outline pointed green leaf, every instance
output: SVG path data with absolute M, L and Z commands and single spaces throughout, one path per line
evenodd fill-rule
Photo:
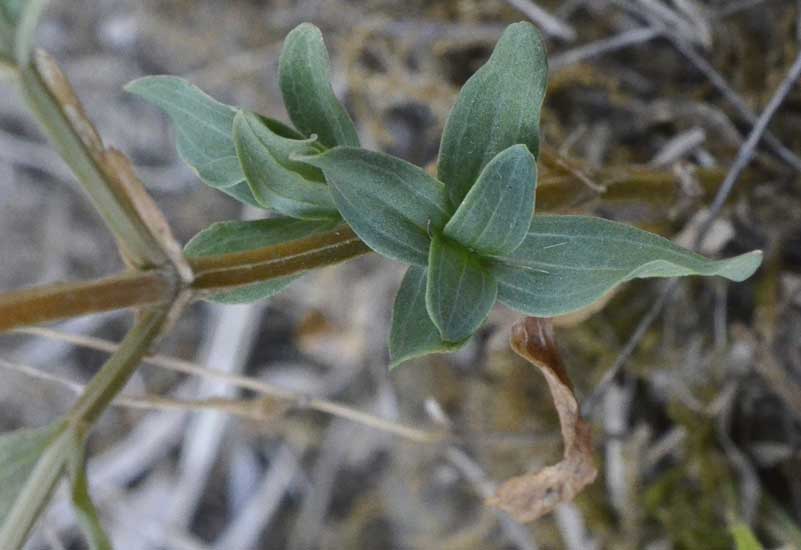
M 210 186 L 220 188 L 232 186 L 244 180 L 235 151 L 232 136 L 233 121 L 236 111 L 233 107 L 220 103 L 186 80 L 170 76 L 149 76 L 132 81 L 124 89 L 139 96 L 164 110 L 171 117 L 176 129 L 178 151 L 184 161 L 196 170 L 200 178 Z
M 304 161 L 323 170 L 336 204 L 341 214 L 362 240 L 374 250 L 387 257 L 405 262 L 424 266 L 427 262 L 430 239 L 427 233 L 431 230 L 441 230 L 451 215 L 444 186 L 419 167 L 392 156 L 351 147 L 337 147 L 321 155 L 303 158 Z
M 132 81 L 124 88 L 129 92 L 139 96 L 162 109 L 174 123 L 179 155 L 198 175 L 207 185 L 222 190 L 242 202 L 254 205 L 259 204 L 250 194 L 236 152 L 232 134 L 234 117 L 237 112 L 235 108 L 217 101 L 184 79 L 170 76 L 149 76 Z M 263 122 L 280 135 L 294 139 L 303 139 L 302 135 L 278 121 L 262 118 Z
M 329 57 L 320 30 L 312 24 L 304 23 L 294 29 L 287 35 L 279 61 L 279 84 L 287 111 L 292 122 L 307 138 L 315 134 L 325 147 L 333 147 L 337 145 L 359 146 L 359 140 L 353 123 L 347 112 L 337 99 L 330 84 L 330 66 Z
M 297 220 L 289 218 L 271 218 L 271 219 L 248 221 L 232 221 L 215 223 L 192 238 L 185 247 L 185 254 L 189 257 L 198 257 L 246 251 L 300 239 L 333 229 L 338 223 L 330 220 Z M 237 289 L 216 294 L 209 300 L 225 304 L 247 303 L 271 297 L 284 289 L 300 276 L 289 276 L 263 282 L 256 283 Z
M 426 307 L 426 291 L 427 277 L 425 268 L 413 265 L 408 268 L 395 299 L 392 316 L 392 322 L 389 343 L 389 350 L 391 359 L 390 370 L 406 361 L 432 353 L 442 353 L 454 351 L 462 347 L 466 340 L 459 343 L 452 343 L 443 341 L 437 328 L 430 319 Z
M 684 276 L 688 275 L 721 276 L 734 281 L 741 281 L 749 277 L 760 265 L 762 258 L 761 252 L 756 251 L 725 260 L 711 260 L 676 245 L 664 238 L 627 225 L 599 218 L 576 216 L 535 216 L 525 240 L 511 255 L 498 259 L 491 268 L 499 283 L 499 300 L 510 307 L 526 314 L 546 317 L 565 314 L 591 304 L 619 284 L 634 278 Z
M 0 526 L 10 510 L 41 455 L 55 437 L 62 431 L 64 424 L 61 422 L 34 429 L 21 429 L 16 431 L 0 434 Z
M 525 238 L 533 216 L 536 181 L 536 161 L 525 145 L 515 145 L 500 153 L 486 165 L 476 182 L 444 229 L 443 234 L 480 254 L 499 255 L 512 253 Z
M 233 134 L 237 155 L 253 195 L 264 208 L 271 208 L 287 216 L 305 219 L 338 219 L 339 215 L 328 187 L 324 182 L 322 174 L 312 166 L 289 159 L 291 155 L 315 154 L 320 151 L 312 145 L 314 140 L 292 140 L 280 136 L 271 131 L 258 116 L 240 111 L 234 119 Z M 317 177 L 316 181 L 304 176 Z
M 68 470 L 71 483 L 71 498 L 73 507 L 82 530 L 88 541 L 91 550 L 111 550 L 112 546 L 109 538 L 102 526 L 97 509 L 92 499 L 88 484 L 85 460 L 85 444 L 81 438 L 76 438 L 68 466 Z
M 435 234 L 432 240 L 430 249 L 426 295 L 426 306 L 431 319 L 437 327 L 443 339 L 448 342 L 461 342 L 473 334 L 485 320 L 496 300 L 498 288 L 495 278 L 480 262 L 478 258 L 457 244 Z
M 458 206 L 478 177 L 484 166 L 499 153 L 514 144 L 525 144 L 534 155 L 538 156 L 540 112 L 545 93 L 547 80 L 547 60 L 545 48 L 537 30 L 526 21 L 510 25 L 504 32 L 487 63 L 478 70 L 465 84 L 447 121 L 441 141 L 438 171 L 439 179 L 447 185 L 451 205 Z

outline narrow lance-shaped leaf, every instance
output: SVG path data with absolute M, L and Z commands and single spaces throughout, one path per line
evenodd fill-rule
M 187 243 L 184 252 L 189 257 L 198 257 L 246 251 L 300 239 L 333 229 L 338 222 L 327 220 L 298 220 L 287 218 L 273 218 L 264 220 L 218 222 L 200 232 Z M 209 300 L 226 304 L 247 303 L 271 297 L 284 289 L 300 276 L 289 276 L 249 285 L 233 290 L 216 294 Z
M 439 235 L 434 235 L 430 249 L 426 295 L 426 304 L 429 315 L 444 340 L 450 342 L 460 342 L 472 335 L 485 320 L 496 300 L 498 287 L 495 278 L 480 262 L 478 258 L 460 246 L 451 242 Z
M 303 23 L 294 29 L 287 35 L 279 61 L 279 84 L 288 114 L 295 127 L 308 137 L 316 134 L 321 143 L 327 147 L 333 147 L 338 145 L 359 146 L 359 141 L 354 125 L 347 112 L 337 99 L 330 84 L 330 65 L 329 58 L 320 29 L 309 23 Z
M 481 255 L 500 255 L 512 253 L 525 238 L 533 216 L 536 181 L 536 161 L 525 145 L 515 145 L 499 153 L 484 169 L 476 182 L 444 229 L 443 234 Z
M 411 359 L 432 353 L 441 353 L 454 351 L 463 346 L 464 342 L 458 343 L 445 342 L 440 336 L 437 328 L 430 319 L 426 306 L 426 291 L 427 277 L 425 268 L 413 265 L 408 268 L 395 299 L 392 316 L 392 322 L 389 343 L 389 350 L 391 359 L 390 370 Z
M 279 161 L 276 155 L 286 154 L 287 159 L 290 154 L 313 154 L 319 151 L 312 146 L 313 140 L 289 140 L 275 134 L 255 115 L 241 112 L 235 116 L 233 131 L 237 154 L 242 168 L 253 195 L 263 208 L 271 208 L 287 216 L 305 219 L 338 219 L 339 215 L 328 187 L 324 182 L 311 180 Z M 288 161 L 298 165 L 309 174 L 314 168 L 304 164 Z
M 390 155 L 349 147 L 337 147 L 323 154 L 312 157 L 303 157 L 304 161 L 323 170 L 339 212 L 362 240 L 372 249 L 389 258 L 423 266 L 427 264 L 430 241 L 428 231 L 441 230 L 451 215 L 444 186 L 420 168 Z
M 509 26 L 504 32 L 487 63 L 478 70 L 464 85 L 446 123 L 440 147 L 438 178 L 447 185 L 451 205 L 458 206 L 478 177 L 484 166 L 499 153 L 514 144 L 525 144 L 534 155 L 538 156 L 540 110 L 544 98 L 547 80 L 547 60 L 545 48 L 536 29 L 526 21 Z
M 210 186 L 219 188 L 232 186 L 244 180 L 235 151 L 232 136 L 233 121 L 236 111 L 233 107 L 219 102 L 185 80 L 169 76 L 151 76 L 135 80 L 126 85 L 126 90 L 141 97 L 164 110 L 171 117 L 176 129 L 178 151 L 184 161 L 196 170 L 200 178 Z
M 760 250 L 724 260 L 711 260 L 676 245 L 664 238 L 627 225 L 599 218 L 575 216 L 535 216 L 525 240 L 511 255 L 496 260 L 491 268 L 499 283 L 499 300 L 510 307 L 527 314 L 546 317 L 569 313 L 593 303 L 620 283 L 636 278 L 699 275 L 710 276 L 717 275 L 735 281 L 741 281 L 749 277 L 760 265 L 762 258 Z
M 198 175 L 207 185 L 217 188 L 241 202 L 259 207 L 258 202 L 252 197 L 237 156 L 232 134 L 233 122 L 237 109 L 214 99 L 195 86 L 183 79 L 170 76 L 151 76 L 135 80 L 126 85 L 126 90 L 161 108 L 174 123 L 179 155 Z M 303 139 L 302 135 L 281 122 L 264 117 L 260 117 L 276 134 L 293 139 Z
M 49 444 L 63 428 L 64 424 L 60 422 L 35 429 L 22 429 L 0 435 L 0 525 L 1 525 L 40 457 Z

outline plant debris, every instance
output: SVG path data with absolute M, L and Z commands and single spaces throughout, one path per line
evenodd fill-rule
M 499 487 L 495 496 L 488 500 L 488 504 L 504 510 L 521 522 L 533 521 L 554 510 L 560 503 L 572 501 L 586 486 L 595 480 L 597 473 L 593 458 L 591 426 L 581 418 L 579 406 L 571 383 L 564 368 L 554 337 L 551 320 L 527 316 L 513 325 L 510 343 L 515 352 L 540 370 L 547 381 L 559 418 L 564 445 L 564 455 L 560 462 L 536 472 L 512 478 L 506 481 Z

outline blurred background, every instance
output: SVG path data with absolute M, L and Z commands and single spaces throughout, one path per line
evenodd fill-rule
M 670 289 L 663 280 L 630 282 L 593 313 L 557 320 L 557 335 L 567 368 L 593 429 L 599 478 L 575 501 L 531 525 L 521 525 L 482 504 L 501 480 L 560 460 L 562 448 L 557 417 L 541 373 L 512 354 L 507 339 L 516 314 L 498 306 L 478 336 L 458 354 L 423 358 L 388 374 L 387 336 L 392 303 L 403 269 L 375 255 L 309 274 L 269 302 L 240 307 L 195 303 L 158 352 L 248 380 L 190 376 L 144 364 L 125 392 L 130 398 L 107 412 L 91 441 L 90 479 L 104 520 L 118 549 L 291 549 L 731 549 L 748 526 L 766 548 L 801 549 L 801 85 L 789 93 L 701 247 L 707 255 L 726 256 L 761 247 L 767 255 L 761 271 L 743 284 L 691 278 Z M 275 76 L 282 39 L 298 22 L 311 21 L 322 28 L 332 56 L 334 87 L 356 121 L 363 143 L 426 166 L 435 161 L 442 127 L 460 86 L 485 60 L 506 24 L 530 18 L 544 32 L 550 53 L 550 85 L 544 113 L 539 210 L 589 213 L 626 221 L 690 245 L 697 238 L 708 207 L 763 108 L 786 75 L 801 47 L 801 2 L 790 0 L 448 0 L 158 1 L 74 0 L 52 3 L 39 30 L 39 43 L 61 63 L 105 141 L 129 155 L 182 242 L 215 221 L 264 216 L 203 185 L 177 157 L 167 117 L 121 89 L 136 76 L 165 73 L 183 76 L 222 101 L 285 119 Z M 112 240 L 63 163 L 44 141 L 10 82 L 2 82 L 0 94 L 0 289 L 109 275 L 122 267 Z M 0 431 L 42 424 L 65 411 L 107 355 L 51 334 L 0 334 Z M 74 549 L 85 548 L 63 492 L 59 492 L 28 548 Z M 258 410 L 200 410 L 177 399 L 254 397 L 261 387 L 292 391 L 295 404 L 288 412 L 266 400 Z M 131 316 L 118 313 L 71 320 L 54 329 L 119 342 Z M 442 429 L 453 435 L 446 444 L 427 436 Z

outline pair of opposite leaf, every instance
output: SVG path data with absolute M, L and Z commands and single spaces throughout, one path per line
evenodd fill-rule
M 127 88 L 165 109 L 176 126 L 179 152 L 206 183 L 248 203 L 270 209 L 286 216 L 251 222 L 223 222 L 203 231 L 187 245 L 187 254 L 198 256 L 251 249 L 300 238 L 332 228 L 344 219 L 367 245 L 384 256 L 410 264 L 395 300 L 390 343 L 393 365 L 427 353 L 456 350 L 480 327 L 496 301 L 528 315 L 547 317 L 571 312 L 593 303 L 621 282 L 639 277 L 718 275 L 738 281 L 749 277 L 762 261 L 758 251 L 715 262 L 640 229 L 598 218 L 575 216 L 533 216 L 539 145 L 539 118 L 547 80 L 546 53 L 536 29 L 528 23 L 516 23 L 507 27 L 489 59 L 465 84 L 447 121 L 441 142 L 437 178 L 398 158 L 360 148 L 354 125 L 331 89 L 328 55 L 318 28 L 304 23 L 288 34 L 279 63 L 279 84 L 293 127 L 219 103 L 185 81 L 171 77 L 149 77 L 132 82 Z M 272 295 L 295 279 L 291 277 L 254 285 L 216 297 L 223 302 L 250 301 Z

